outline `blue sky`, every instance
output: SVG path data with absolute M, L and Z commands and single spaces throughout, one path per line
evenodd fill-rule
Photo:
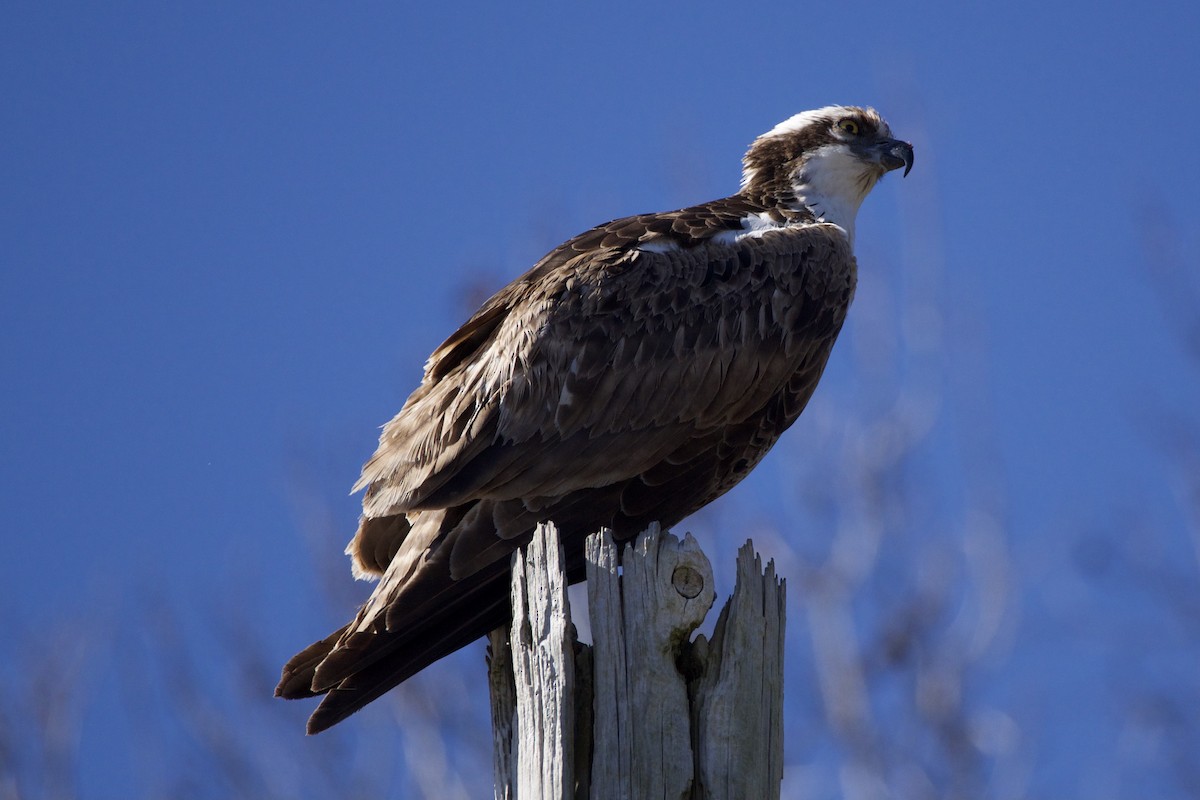
M 312 617 L 308 493 L 323 498 L 346 537 L 353 531 L 357 501 L 344 495 L 386 421 L 417 382 L 424 357 L 468 312 L 461 295 L 476 284 L 498 287 L 568 235 L 615 216 L 687 205 L 734 192 L 746 143 L 793 112 L 837 102 L 876 106 L 917 149 L 912 175 L 883 182 L 859 215 L 860 297 L 873 277 L 902 293 L 923 275 L 955 336 L 967 330 L 978 345 L 949 360 L 948 385 L 987 406 L 1015 551 L 1035 566 L 1062 550 L 1070 531 L 1144 521 L 1177 533 L 1161 554 L 1194 586 L 1197 575 L 1156 421 L 1168 410 L 1196 424 L 1197 370 L 1171 326 L 1147 261 L 1146 223 L 1161 223 L 1193 282 L 1200 245 L 1198 110 L 1200 12 L 1194 4 L 870 3 L 816 7 L 774 3 L 505 5 L 16 3 L 0 12 L 0 497 L 4 511 L 0 620 L 32 634 L 70 621 L 103 630 L 154 591 L 187 608 L 216 597 L 240 597 L 265 649 L 280 662 L 335 620 Z M 122 794 L 122 770 L 106 769 L 129 730 L 91 721 L 82 751 L 90 798 Z M 1077 790 L 1075 764 L 1101 754 L 1058 751 L 1037 769 L 1041 787 Z M 972 420 L 950 412 L 931 459 L 951 461 Z M 103 705 L 114 661 L 102 644 L 91 691 Z M 787 508 L 776 478 L 746 488 L 764 506 Z M 824 392 L 852 379 L 853 361 L 839 348 Z M 23 657 L 14 641 L 0 643 L 0 666 L 19 673 Z M 1136 629 L 1141 600 L 1114 603 Z M 1067 717 L 1045 721 L 1044 740 L 1073 724 Z M 1052 658 L 1048 682 L 1075 683 Z M 1040 615 L 1034 567 L 1027 616 Z M 798 437 L 788 451 L 822 459 Z M 1086 691 L 1063 702 L 1086 707 Z

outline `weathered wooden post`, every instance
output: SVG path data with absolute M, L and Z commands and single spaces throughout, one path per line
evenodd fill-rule
M 545 524 L 513 559 L 513 625 L 492 633 L 489 673 L 492 697 L 497 799 L 526 800 L 533 798 L 612 800 L 650 798 L 779 798 L 782 771 L 782 685 L 785 588 L 769 563 L 765 572 L 749 541 L 739 552 L 736 590 L 719 617 L 711 642 L 689 637 L 702 622 L 715 598 L 711 565 L 690 534 L 681 540 L 652 526 L 620 552 L 607 530 L 589 537 L 586 550 L 589 610 L 593 641 L 590 647 L 575 642 L 557 530 Z

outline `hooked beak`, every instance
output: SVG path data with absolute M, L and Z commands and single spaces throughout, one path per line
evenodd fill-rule
M 878 162 L 888 171 L 904 167 L 903 176 L 907 176 L 912 167 L 914 159 L 914 152 L 911 144 L 903 141 L 892 139 L 884 139 L 877 143 L 874 148 Z

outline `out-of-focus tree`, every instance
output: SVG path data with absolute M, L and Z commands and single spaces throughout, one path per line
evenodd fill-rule
M 689 521 L 727 586 L 734 553 L 748 535 L 789 581 L 786 798 L 1010 798 L 1048 796 L 1046 758 L 1064 758 L 1036 702 L 1014 677 L 1036 684 L 1037 659 L 1020 659 L 1031 585 L 1076 587 L 1080 624 L 1044 623 L 1067 649 L 1103 642 L 1108 683 L 1093 699 L 1111 749 L 1068 767 L 1080 795 L 1183 797 L 1200 796 L 1200 671 L 1195 663 L 1200 621 L 1200 406 L 1137 409 L 1162 451 L 1178 505 L 1176 515 L 1141 513 L 1138 497 L 1098 499 L 1096 517 L 1061 521 L 1061 539 L 1046 543 L 1034 560 L 1015 543 L 988 401 L 985 332 L 967 297 L 948 297 L 936 224 L 939 200 L 903 194 L 906 244 L 900 256 L 863 255 L 859 294 L 837 356 L 839 374 L 828 377 L 802 420 L 802 434 L 786 435 L 772 458 L 780 485 L 741 489 Z M 480 797 L 492 782 L 483 650 L 475 647 L 442 661 L 314 742 L 299 735 L 311 704 L 284 704 L 270 696 L 280 666 L 264 647 L 251 581 L 242 576 L 227 590 L 188 604 L 151 588 L 118 618 L 25 628 L 6 625 L 22 663 L 7 665 L 0 691 L 0 800 L 97 796 L 78 784 L 80 737 L 93 679 L 87 665 L 100 654 L 112 662 L 139 755 L 136 781 L 147 797 Z M 292 471 L 301 539 L 313 554 L 311 582 L 333 621 L 363 598 L 338 553 L 346 527 L 330 510 L 344 480 L 312 478 L 303 453 Z M 1147 258 L 1180 341 L 1200 369 L 1200 288 L 1164 214 L 1148 219 Z M 1095 605 L 1106 595 L 1133 599 L 1143 610 L 1121 618 Z M 489 275 L 463 287 L 468 311 L 497 284 Z M 922 170 L 936 169 L 935 158 L 922 156 Z M 1176 560 L 1182 542 L 1193 558 Z

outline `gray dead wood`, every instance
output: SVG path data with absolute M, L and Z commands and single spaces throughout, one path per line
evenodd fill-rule
M 773 561 L 764 570 L 749 541 L 740 549 L 737 560 L 737 579 L 733 595 L 721 612 L 710 643 L 698 636 L 696 653 L 706 666 L 693 687 L 692 725 L 697 733 L 697 759 L 703 791 L 701 798 L 779 798 L 783 763 L 783 722 L 782 715 L 784 632 L 786 585 L 775 576 Z
M 617 549 L 608 530 L 587 540 L 589 614 L 592 621 L 595 721 L 591 799 L 686 798 L 694 777 L 686 682 L 675 666 L 680 649 L 703 620 L 715 598 L 711 565 L 690 534 L 682 542 L 653 526 L 624 549 L 621 577 L 617 570 Z
M 499 742 L 505 723 L 511 731 L 508 754 L 495 756 L 496 797 L 526 800 L 568 800 L 574 797 L 574 645 L 562 552 L 556 528 L 540 524 L 530 544 L 514 553 L 512 572 L 512 619 L 508 641 L 515 692 L 515 714 L 507 712 L 502 676 L 492 675 L 490 685 L 502 687 L 499 696 L 493 695 L 493 719 L 499 722 L 493 736 Z M 504 637 L 493 636 L 492 673 L 501 672 L 505 659 L 500 653 Z
M 494 800 L 513 800 L 513 788 L 515 773 L 513 758 L 513 732 L 516 721 L 516 693 L 512 665 L 512 652 L 508 643 L 509 627 L 500 627 L 489 633 L 489 643 L 487 660 L 493 732 Z
M 711 565 L 690 534 L 681 540 L 653 526 L 620 551 L 607 530 L 589 537 L 586 548 L 589 612 L 594 646 L 574 645 L 557 534 L 552 525 L 540 526 L 531 544 L 513 560 L 513 625 L 492 634 L 489 679 L 492 691 L 497 799 L 574 798 L 598 800 L 640 800 L 644 798 L 778 798 L 782 773 L 782 674 L 784 590 L 771 565 L 764 571 L 749 542 L 738 554 L 738 583 L 716 626 L 712 641 L 688 639 L 704 618 L 715 597 Z

